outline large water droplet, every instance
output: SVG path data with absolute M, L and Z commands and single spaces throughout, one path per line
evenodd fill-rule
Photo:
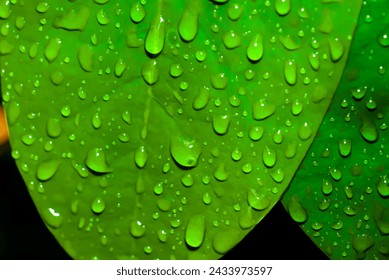
M 274 166 L 275 165 L 277 160 L 277 156 L 276 151 L 268 146 L 265 146 L 262 156 L 263 162 L 265 165 L 266 166 L 270 168 Z
M 61 213 L 53 208 L 46 208 L 41 211 L 42 219 L 51 227 L 55 229 L 59 228 L 62 225 L 63 221 L 63 216 L 60 214 Z
M 227 49 L 233 49 L 239 47 L 241 44 L 241 37 L 233 30 L 229 30 L 231 31 L 226 32 L 223 37 L 222 39 L 224 44 Z
M 151 85 L 155 84 L 158 80 L 159 76 L 159 70 L 157 65 L 157 61 L 153 59 L 154 60 L 149 60 L 146 62 L 144 64 L 142 68 L 142 75 L 144 79 L 147 84 Z
M 106 158 L 104 151 L 100 148 L 93 148 L 88 151 L 88 153 L 85 162 L 86 166 L 92 171 L 99 173 L 109 173 L 113 171 L 113 169 L 109 167 Z
M 44 54 L 46 58 L 50 63 L 54 61 L 58 56 L 61 49 L 62 43 L 62 42 L 60 39 L 56 38 L 51 38 L 48 43 L 44 50 Z
M 51 137 L 55 138 L 60 136 L 62 132 L 62 127 L 61 129 L 60 121 L 56 118 L 54 118 L 50 117 L 47 122 L 46 128 L 47 132 L 47 134 Z
M 154 17 L 153 22 L 152 22 L 146 37 L 145 46 L 146 51 L 153 56 L 155 56 L 161 53 L 164 47 L 165 41 L 165 21 L 162 16 L 160 12 Z
M 292 197 L 289 202 L 288 205 L 288 209 L 290 216 L 291 214 L 292 219 L 299 223 L 303 223 L 307 221 L 308 217 L 307 213 L 303 206 L 300 203 L 296 197 Z
M 134 2 L 131 7 L 130 12 L 130 14 L 131 20 L 135 22 L 135 23 L 139 23 L 144 19 L 146 14 L 145 11 L 145 10 L 142 4 Z
M 279 14 L 280 16 L 284 16 L 288 14 L 291 10 L 291 0 L 275 0 L 275 9 L 278 15 Z
M 202 151 L 201 146 L 195 140 L 182 137 L 176 137 L 172 139 L 170 146 L 170 152 L 172 156 L 176 163 L 183 167 L 192 168 L 196 166 L 198 162 L 198 159 Z
M 145 147 L 146 146 L 141 146 L 136 150 L 135 155 L 135 157 L 134 157 L 136 165 L 140 168 L 144 168 L 144 167 L 146 164 L 148 157 L 148 153 Z
M 351 143 L 351 139 L 339 139 L 338 143 L 339 153 L 342 157 L 346 157 L 350 155 L 351 153 L 352 146 Z
M 252 108 L 252 113 L 253 119 L 258 120 L 262 120 L 267 118 L 274 114 L 276 109 L 274 105 L 265 101 L 266 100 L 261 100 L 253 103 Z
M 216 133 L 220 135 L 222 135 L 227 134 L 230 123 L 230 116 L 228 115 L 214 115 L 213 118 L 213 128 Z
M 196 36 L 198 31 L 198 16 L 194 9 L 192 7 L 188 7 L 183 13 L 179 22 L 178 26 L 178 30 L 181 37 L 185 42 L 189 42 L 195 39 Z
M 257 210 L 264 210 L 269 207 L 271 201 L 270 200 L 269 195 L 256 190 L 254 188 L 250 188 L 247 193 L 248 198 L 248 202 L 251 207 Z
M 288 60 L 290 61 L 286 61 L 284 65 L 284 75 L 286 82 L 290 85 L 295 85 L 297 82 L 297 66 L 295 62 L 296 61 Z
M 58 169 L 61 162 L 59 161 L 61 160 L 48 160 L 50 161 L 46 161 L 39 164 L 37 168 L 36 177 L 41 181 L 46 181 L 50 179 L 54 176 Z
M 91 204 L 91 210 L 96 214 L 102 214 L 100 213 L 104 212 L 106 206 L 105 202 L 102 198 L 98 197 L 94 199 Z
M 203 215 L 195 215 L 190 217 L 185 231 L 185 240 L 187 244 L 191 247 L 196 248 L 200 247 L 203 242 L 205 233 L 205 219 Z
M 225 163 L 220 163 L 222 164 L 219 164 L 214 173 L 214 177 L 219 181 L 225 181 L 227 180 L 229 175 L 226 169 L 226 167 Z
M 259 61 L 263 56 L 264 51 L 263 47 L 263 43 L 262 36 L 259 34 L 258 34 L 253 37 L 248 46 L 246 52 L 246 54 L 249 60 L 255 62 Z

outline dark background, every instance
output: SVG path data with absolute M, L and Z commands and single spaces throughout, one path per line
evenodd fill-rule
M 65 260 L 69 258 L 43 223 L 35 208 L 24 183 L 9 152 L 9 147 L 0 147 L 0 259 L 23 260 L 44 260 L 48 259 Z M 243 241 L 222 258 L 231 260 L 235 259 L 270 260 L 315 260 L 328 259 L 305 234 L 291 218 L 279 202 L 270 212 L 246 237 Z

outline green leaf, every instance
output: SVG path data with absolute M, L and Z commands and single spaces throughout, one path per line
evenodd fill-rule
M 389 1 L 367 1 L 362 9 L 346 68 L 337 92 L 315 140 L 282 201 L 294 220 L 301 223 L 301 227 L 308 235 L 331 259 L 389 259 L 389 181 L 388 164 L 389 154 L 387 145 L 388 133 L 389 76 L 387 72 L 389 63 L 388 49 L 389 43 L 389 19 L 384 12 Z
M 40 2 L 0 1 L 2 24 L 0 44 L 2 91 L 10 132 L 13 155 L 40 214 L 50 230 L 70 256 L 77 259 L 166 259 L 219 258 L 237 244 L 270 210 L 284 192 L 311 143 L 330 102 L 343 70 L 361 1 L 298 1 L 157 1 L 152 2 L 95 0 L 91 1 L 62 1 Z

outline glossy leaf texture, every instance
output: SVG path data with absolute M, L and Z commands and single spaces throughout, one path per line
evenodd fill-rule
M 332 259 L 389 259 L 389 175 L 388 171 L 389 161 L 388 138 L 389 72 L 389 18 L 387 14 L 388 1 L 369 1 L 364 2 L 345 71 L 332 103 L 315 140 L 282 201 L 294 220 L 300 223 L 301 227 L 316 244 Z
M 15 1 L 0 1 L 1 33 L 0 49 L 2 90 L 14 157 L 40 215 L 63 248 L 75 259 L 217 259 L 231 249 L 267 214 L 283 193 L 312 142 L 341 77 L 359 12 L 361 1 L 173 1 L 135 1 L 105 0 L 83 1 Z

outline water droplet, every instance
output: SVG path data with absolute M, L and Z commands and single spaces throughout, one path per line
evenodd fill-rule
M 252 172 L 253 169 L 251 163 L 245 163 L 244 165 L 243 163 L 242 169 L 243 173 L 247 174 L 251 172 Z
M 332 181 L 325 179 L 323 179 L 322 182 L 322 190 L 323 194 L 328 195 L 330 195 L 331 194 L 333 190 L 333 186 Z
M 274 166 L 275 165 L 277 160 L 277 156 L 276 151 L 268 146 L 265 146 L 262 156 L 263 162 L 265 165 L 266 166 L 270 168 Z
M 348 216 L 352 216 L 356 215 L 357 211 L 349 205 L 347 207 L 346 205 L 343 209 L 344 213 Z
M 319 55 L 315 53 L 311 53 L 310 55 L 309 53 L 308 59 L 313 70 L 318 71 L 320 68 L 320 60 Z
M 47 133 L 50 137 L 55 138 L 60 136 L 62 132 L 62 127 L 61 129 L 60 121 L 56 118 L 54 118 L 50 117 L 47 122 L 46 129 Z
M 378 36 L 378 40 L 379 44 L 383 47 L 388 47 L 389 45 L 389 37 L 387 33 L 383 33 L 385 34 L 380 34 L 382 35 Z
M 280 130 L 276 130 L 278 131 L 275 131 L 272 138 L 273 138 L 273 142 L 277 144 L 281 144 L 282 143 L 284 138 L 283 135 L 282 131 Z
M 204 240 L 205 230 L 205 219 L 203 215 L 194 215 L 189 218 L 188 223 L 186 227 L 185 234 L 185 240 L 188 245 L 193 248 L 197 248 L 200 247 Z
M 291 110 L 293 115 L 297 116 L 302 112 L 303 108 L 303 104 L 299 99 L 295 99 L 292 105 L 292 109 Z
M 307 140 L 312 136 L 313 132 L 310 126 L 307 122 L 304 122 L 304 124 L 300 126 L 299 125 L 298 132 L 298 137 L 302 140 L 304 141 Z
M 158 80 L 159 76 L 159 70 L 157 66 L 157 61 L 154 59 L 145 62 L 142 68 L 142 75 L 144 79 L 147 84 L 151 85 L 155 84 Z
M 364 88 L 360 89 L 362 88 L 355 89 L 355 88 L 351 90 L 353 98 L 357 100 L 361 100 L 365 95 L 366 91 L 366 88 Z
M 227 180 L 229 175 L 226 169 L 225 163 L 220 163 L 222 164 L 219 164 L 214 173 L 214 177 L 219 181 L 225 181 Z
M 231 158 L 235 161 L 239 161 L 242 157 L 242 152 L 237 146 L 232 152 L 231 154 Z
M 102 121 L 99 113 L 97 111 L 92 117 L 92 124 L 95 129 L 97 129 L 101 127 L 102 123 Z
M 297 67 L 295 62 L 291 60 L 287 61 L 286 61 L 284 65 L 284 74 L 286 82 L 290 85 L 295 85 L 297 82 Z
M 331 228 L 335 230 L 339 230 L 343 228 L 343 223 L 340 219 L 339 221 L 337 221 L 331 224 Z
M 329 39 L 328 41 L 330 49 L 331 60 L 334 62 L 336 62 L 340 60 L 343 56 L 345 52 L 345 48 L 343 44 L 340 40 L 341 39 L 335 38 L 337 39 Z
M 180 77 L 183 73 L 183 67 L 179 64 L 172 64 L 170 67 L 170 75 L 175 78 L 176 78 Z
M 119 78 L 122 77 L 123 73 L 124 73 L 128 66 L 126 62 L 121 59 L 119 59 L 115 64 L 114 72 L 115 76 Z
M 69 117 L 71 113 L 71 110 L 69 106 L 67 105 L 66 105 L 62 107 L 61 110 L 61 115 L 64 117 Z
M 275 11 L 276 11 L 278 15 L 283 16 L 287 15 L 291 10 L 291 0 L 275 0 Z
M 374 142 L 378 140 L 378 131 L 376 127 L 372 121 L 368 120 L 363 120 L 363 123 L 359 131 L 364 140 L 368 142 Z
M 102 25 L 106 25 L 110 23 L 110 19 L 107 14 L 103 9 L 99 9 L 101 10 L 97 11 L 96 16 L 98 23 Z
M 91 72 L 93 69 L 93 63 L 94 51 L 91 47 L 87 45 L 84 45 L 79 48 L 77 55 L 79 63 L 82 69 L 87 72 Z
M 38 165 L 36 175 L 37 179 L 41 181 L 46 181 L 50 179 L 54 176 L 58 169 L 60 164 L 60 160 L 50 160 L 41 163 Z
M 205 87 L 202 87 L 200 90 L 199 94 L 194 98 L 193 103 L 193 108 L 196 110 L 200 110 L 206 107 L 209 102 L 210 95 L 209 93 L 209 89 Z
M 258 62 L 263 56 L 264 51 L 263 48 L 263 43 L 262 36 L 259 34 L 258 34 L 253 37 L 248 46 L 246 52 L 246 54 L 249 60 L 253 62 Z
M 369 249 L 374 245 L 374 239 L 370 235 L 364 234 L 358 234 L 360 235 L 356 235 L 353 237 L 351 242 L 352 246 L 357 253 L 358 254 L 358 258 L 362 258 L 365 252 Z
M 292 197 L 289 201 L 288 205 L 288 209 L 290 216 L 291 214 L 292 219 L 298 223 L 303 223 L 307 221 L 308 217 L 307 213 L 305 209 L 300 203 L 296 197 Z
M 170 152 L 172 156 L 176 163 L 183 167 L 192 168 L 196 166 L 198 162 L 198 159 L 202 151 L 201 147 L 196 141 L 192 139 L 188 139 L 181 137 L 176 137 L 172 139 L 170 147 Z
M 168 233 L 167 231 L 163 229 L 159 229 L 157 235 L 158 233 L 158 237 L 160 241 L 160 242 L 165 243 L 167 242 L 168 238 Z
M 164 47 L 165 41 L 165 21 L 162 16 L 160 12 L 155 16 L 155 17 L 152 22 L 147 34 L 145 44 L 145 48 L 148 53 L 153 56 L 156 56 L 161 53 Z
M 136 165 L 140 168 L 144 168 L 144 167 L 146 164 L 148 157 L 148 152 L 147 152 L 145 147 L 144 146 L 140 146 L 136 151 L 134 157 Z
M 198 16 L 193 7 L 188 7 L 183 13 L 179 22 L 178 27 L 178 31 L 181 37 L 185 42 L 189 42 L 195 39 L 196 36 L 198 31 Z
M 388 197 L 389 195 L 389 181 L 387 177 L 388 176 L 384 176 L 380 178 L 376 185 L 377 187 L 378 193 L 383 197 Z
M 214 88 L 220 90 L 222 90 L 226 88 L 228 83 L 228 79 L 225 73 L 219 73 L 211 76 L 211 83 Z
M 130 225 L 130 232 L 133 237 L 137 238 L 141 237 L 145 234 L 146 230 L 146 228 L 144 224 L 140 221 L 132 221 Z
M 270 205 L 270 200 L 269 195 L 266 194 L 256 190 L 252 188 L 251 187 L 248 191 L 247 196 L 248 194 L 248 202 L 251 207 L 257 210 L 263 210 L 267 209 Z
M 213 247 L 216 252 L 222 255 L 226 253 L 231 249 L 239 242 L 242 237 L 240 231 L 234 230 L 224 230 L 216 233 L 213 242 Z
M 341 180 L 342 176 L 342 171 L 340 169 L 336 168 L 331 168 L 330 166 L 329 171 L 329 172 L 332 178 L 336 181 L 337 181 Z
M 130 16 L 132 21 L 136 23 L 140 23 L 144 19 L 146 14 L 144 8 L 142 4 L 134 2 L 131 7 L 130 12 Z
M 280 39 L 281 43 L 283 44 L 284 48 L 290 51 L 296 50 L 300 48 L 300 44 L 296 42 L 292 38 L 290 35 L 285 35 L 287 36 L 282 36 Z
M 59 228 L 62 225 L 63 221 L 63 216 L 60 214 L 61 213 L 53 208 L 45 208 L 41 213 L 43 220 L 51 227 L 55 229 Z
M 231 4 L 227 9 L 227 14 L 229 18 L 233 21 L 235 21 L 239 20 L 242 15 L 244 9 L 242 5 L 235 3 L 237 4 Z
M 351 153 L 352 146 L 351 143 L 352 142 L 351 139 L 339 139 L 338 145 L 339 151 L 339 153 L 342 157 L 346 157 L 350 155 Z
M 261 100 L 253 103 L 252 108 L 252 115 L 254 120 L 262 120 L 267 118 L 274 114 L 276 109 L 274 105 L 265 101 L 266 100 Z
M 86 166 L 92 171 L 99 173 L 109 173 L 113 171 L 113 169 L 109 167 L 107 163 L 105 154 L 102 148 L 93 148 L 88 151 L 88 153 L 85 162 Z
M 71 31 L 82 31 L 86 28 L 89 18 L 89 13 L 90 13 L 88 8 L 84 6 L 79 6 L 79 8 L 75 9 L 76 8 L 71 8 L 67 10 L 59 17 L 54 21 L 54 27 L 59 28 L 60 28 Z
M 96 214 L 102 214 L 100 213 L 104 212 L 106 206 L 104 200 L 102 198 L 98 197 L 92 201 L 91 208 L 91 210 Z
M 239 47 L 241 44 L 241 38 L 234 30 L 230 30 L 224 34 L 223 39 L 222 39 L 224 44 L 227 49 L 233 49 Z
M 21 139 L 24 144 L 28 146 L 32 145 L 36 141 L 36 137 L 32 134 L 26 134 L 24 135 L 23 135 Z
M 230 116 L 228 115 L 214 115 L 213 118 L 213 128 L 216 133 L 220 135 L 222 135 L 227 134 L 230 123 Z
M 155 194 L 157 195 L 161 195 L 162 194 L 164 189 L 163 184 L 163 182 L 161 182 L 157 183 L 154 187 L 154 189 L 153 189 Z
M 58 56 L 61 49 L 61 47 L 62 43 L 60 39 L 56 38 L 51 38 L 48 43 L 44 50 L 44 54 L 48 62 L 53 62 Z
M 193 185 L 194 181 L 193 176 L 190 174 L 186 174 L 182 176 L 181 179 L 182 184 L 186 187 L 191 187 Z
M 211 204 L 212 200 L 212 196 L 207 192 L 205 194 L 204 192 L 202 199 L 203 197 L 203 202 L 206 206 L 207 205 Z
M 251 140 L 256 141 L 260 140 L 262 137 L 264 133 L 264 128 L 259 126 L 254 126 L 256 127 L 251 127 L 249 130 L 249 136 Z
M 330 200 L 324 199 L 320 202 L 319 203 L 319 209 L 322 211 L 324 211 L 328 209 L 330 205 Z
M 200 62 L 202 62 L 206 59 L 206 55 L 207 56 L 205 51 L 198 50 L 195 55 L 197 60 Z
M 270 172 L 270 174 L 273 180 L 277 183 L 282 183 L 285 177 L 285 173 L 281 168 L 277 168 L 277 169 Z

